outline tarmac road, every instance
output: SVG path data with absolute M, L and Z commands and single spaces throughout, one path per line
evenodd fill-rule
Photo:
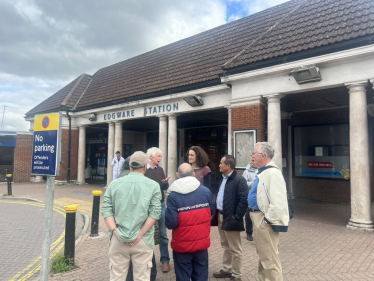
M 0 247 L 1 251 L 0 260 L 0 280 L 26 280 L 33 276 L 38 276 L 40 267 L 44 224 L 44 203 L 35 202 L 23 200 L 8 200 L 0 199 Z M 65 228 L 65 211 L 60 207 L 55 206 L 53 214 L 51 242 L 52 246 L 51 254 L 56 253 L 63 248 L 65 236 L 64 232 Z

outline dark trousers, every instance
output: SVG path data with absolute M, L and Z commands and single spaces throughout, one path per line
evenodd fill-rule
M 250 217 L 249 210 L 247 207 L 247 211 L 245 215 L 246 232 L 248 234 L 252 236 L 253 230 L 253 224 L 251 219 Z
M 208 281 L 208 264 L 209 266 L 208 250 L 202 250 L 204 251 L 199 251 L 191 253 L 179 253 L 173 250 L 174 265 L 176 277 L 177 281 Z
M 156 279 L 157 273 L 156 263 L 155 259 L 155 255 L 153 253 L 152 264 L 151 273 L 150 277 L 150 281 L 154 281 Z M 127 281 L 132 281 L 134 280 L 133 275 L 133 269 L 131 259 L 130 262 L 128 273 L 126 280 Z

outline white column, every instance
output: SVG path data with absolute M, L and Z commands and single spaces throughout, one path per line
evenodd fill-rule
M 160 166 L 163 168 L 166 175 L 168 174 L 167 171 L 168 150 L 167 143 L 168 142 L 167 137 L 168 132 L 167 129 L 168 127 L 167 122 L 167 116 L 163 115 L 161 116 L 159 116 L 159 149 L 162 151 L 163 155 L 163 159 L 160 163 Z
M 369 154 L 369 144 L 366 91 L 367 81 L 361 81 L 359 82 L 345 84 L 349 90 L 349 127 L 350 149 L 350 162 L 351 214 L 351 218 L 346 228 L 355 229 L 359 229 L 373 231 L 374 226 L 371 217 L 370 177 Z
M 232 150 L 232 111 L 231 113 L 232 109 L 231 108 L 227 108 L 228 110 L 228 141 L 228 154 L 231 155 L 232 155 L 233 151 Z
M 122 133 L 123 135 L 122 128 L 122 121 L 116 121 L 115 124 L 115 137 L 114 148 L 114 152 L 119 151 L 121 152 L 121 156 L 123 155 L 122 146 Z
M 275 151 L 274 155 L 273 160 L 279 169 L 282 170 L 282 155 L 281 124 L 281 120 L 280 99 L 284 96 L 280 95 L 273 95 L 271 96 L 267 96 L 268 102 L 268 126 L 267 130 L 268 134 L 268 141 L 273 147 Z
M 77 182 L 80 183 L 85 183 L 85 166 L 86 160 L 85 162 L 86 154 L 86 126 L 80 126 L 79 129 L 79 140 L 78 159 L 78 163 Z
M 110 184 L 113 178 L 113 168 L 111 165 L 111 163 L 114 157 L 114 124 L 113 122 L 109 122 L 108 131 L 108 143 L 107 168 L 107 186 Z
M 168 184 L 170 184 L 176 179 L 177 163 L 177 116 L 175 115 L 169 115 L 169 120 L 168 141 L 168 165 L 167 176 L 171 176 L 172 177 Z

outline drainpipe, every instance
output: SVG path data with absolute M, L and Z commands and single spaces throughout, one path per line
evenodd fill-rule
M 70 167 L 71 151 L 71 116 L 69 114 L 69 109 L 66 110 L 66 111 L 69 123 L 69 135 L 68 152 L 68 164 L 67 179 L 67 183 L 70 183 Z

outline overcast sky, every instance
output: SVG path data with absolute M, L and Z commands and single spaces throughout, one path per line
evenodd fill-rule
M 101 68 L 121 61 L 190 36 L 282 3 L 287 0 L 0 0 L 0 117 L 4 130 L 28 131 L 29 123 L 24 120 L 24 114 L 29 110 L 56 92 L 83 73 L 93 74 Z M 4 104 L 5 114 L 3 119 Z

